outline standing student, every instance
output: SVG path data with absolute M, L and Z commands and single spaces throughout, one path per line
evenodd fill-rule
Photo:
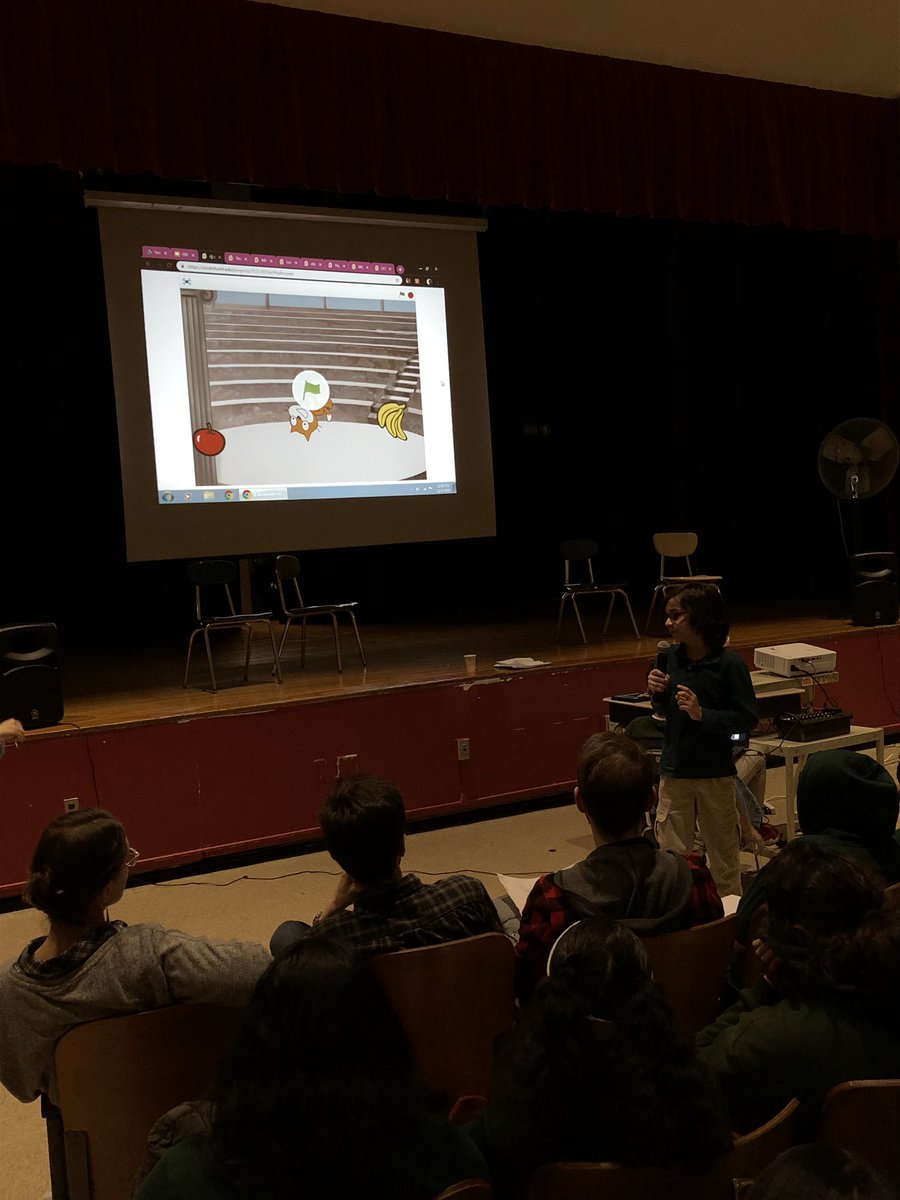
M 666 628 L 674 644 L 666 651 L 665 670 L 653 668 L 646 683 L 656 710 L 666 717 L 665 741 L 660 766 L 659 801 L 655 831 L 660 846 L 686 855 L 693 847 L 696 825 L 706 846 L 709 866 L 720 895 L 740 895 L 740 824 L 736 808 L 731 734 L 751 731 L 758 722 L 758 710 L 748 667 L 739 656 L 725 646 L 730 626 L 719 589 L 712 585 L 686 584 L 669 591 L 666 606 Z

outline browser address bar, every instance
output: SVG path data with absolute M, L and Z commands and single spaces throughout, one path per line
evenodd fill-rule
M 275 268 L 260 266 L 253 267 L 236 264 L 226 264 L 202 262 L 177 261 L 177 270 L 194 275 L 207 274 L 292 279 L 321 282 L 327 281 L 377 285 L 394 284 L 402 284 L 402 278 L 398 275 L 386 275 L 370 276 L 357 273 L 332 271 L 307 271 L 288 268 Z

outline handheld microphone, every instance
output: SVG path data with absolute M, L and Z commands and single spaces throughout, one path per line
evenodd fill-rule
M 655 668 L 665 674 L 668 657 L 668 652 L 671 646 L 670 642 L 664 639 L 657 642 L 657 655 L 655 663 Z M 666 708 L 665 691 L 660 693 L 651 693 L 651 709 L 659 714 L 663 714 Z
M 671 647 L 671 643 L 666 640 L 660 640 L 657 644 L 657 655 L 655 664 L 655 668 L 665 674 L 668 652 Z

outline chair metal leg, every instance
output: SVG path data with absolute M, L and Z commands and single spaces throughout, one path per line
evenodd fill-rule
M 337 666 L 339 673 L 342 673 L 342 660 L 341 656 L 339 634 L 337 616 L 333 611 L 330 615 L 333 623 L 333 633 Z
M 301 617 L 301 637 L 300 660 L 301 669 L 305 668 L 306 635 L 306 617 Z
M 653 593 L 645 627 L 645 635 L 649 630 L 651 621 L 656 605 L 657 599 L 660 593 L 663 592 L 666 585 L 661 583 L 656 586 Z
M 615 593 L 611 592 L 609 595 L 609 601 L 605 619 L 601 635 L 601 640 L 605 639 L 610 621 L 612 611 L 615 599 Z
M 352 610 L 348 610 L 348 615 L 351 621 L 357 644 L 361 660 L 364 667 L 367 667 L 367 661 L 364 654 L 362 645 L 355 616 Z
M 561 599 L 560 603 L 556 635 L 556 642 L 560 641 L 565 600 L 569 597 L 569 593 L 564 593 Z
M 641 636 L 635 619 L 627 592 L 623 589 L 617 589 L 616 593 L 622 596 L 626 605 L 631 623 L 636 637 L 640 640 Z
M 576 595 L 573 592 L 571 596 L 572 602 L 572 606 L 575 613 L 579 629 L 580 630 L 583 643 L 586 644 L 588 640 L 584 628 L 577 603 Z
M 293 617 L 287 616 L 278 649 L 279 664 L 283 653 L 285 644 Z
M 252 632 L 252 625 L 248 624 L 245 626 L 247 633 L 247 640 L 244 664 L 244 674 L 243 676 L 244 682 L 248 682 L 249 672 L 249 666 L 251 654 Z
M 271 620 L 266 622 L 270 638 L 273 653 L 274 671 L 279 684 L 283 683 L 283 679 L 279 652 L 276 646 L 275 635 Z
M 190 636 L 183 683 L 183 687 L 187 688 L 188 685 L 189 671 L 194 640 L 200 631 L 199 629 L 195 629 Z
M 212 688 L 213 692 L 218 691 L 209 636 L 209 628 L 204 628 L 203 633 Z

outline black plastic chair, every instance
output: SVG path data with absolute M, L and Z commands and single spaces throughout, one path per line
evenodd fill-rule
M 565 573 L 564 590 L 560 603 L 556 637 L 559 642 L 566 600 L 571 601 L 583 642 L 588 643 L 578 606 L 578 599 L 587 596 L 602 596 L 608 598 L 608 605 L 601 638 L 606 636 L 615 600 L 618 595 L 624 600 L 635 635 L 639 640 L 641 635 L 636 623 L 627 594 L 622 583 L 597 583 L 594 578 L 592 559 L 598 554 L 599 547 L 596 542 L 586 539 L 570 539 L 561 543 L 560 552 L 565 562 Z M 574 578 L 578 569 L 582 578 Z
M 247 633 L 243 680 L 248 678 L 253 626 L 259 624 L 267 628 L 271 642 L 275 674 L 279 683 L 283 681 L 279 653 L 272 624 L 274 617 L 271 612 L 253 613 L 236 612 L 230 585 L 237 579 L 237 568 L 231 560 L 197 560 L 189 565 L 187 575 L 195 590 L 196 627 L 190 636 L 183 686 L 187 687 L 192 652 L 195 638 L 203 636 L 213 692 L 218 689 L 210 642 L 210 631 L 242 627 Z M 224 597 L 227 610 L 224 615 L 204 616 L 204 605 L 210 603 L 215 590 Z
M 343 672 L 337 617 L 342 615 L 348 617 L 352 626 L 363 667 L 367 665 L 354 612 L 358 602 L 309 605 L 304 604 L 299 585 L 299 561 L 295 555 L 277 555 L 276 560 L 276 584 L 285 624 L 279 648 L 279 656 L 282 651 L 291 625 L 296 619 L 301 621 L 300 667 L 305 668 L 306 640 L 306 621 L 312 618 L 327 617 L 332 621 L 337 670 Z M 287 585 L 292 589 L 291 597 L 296 603 L 289 603 L 285 589 Z

